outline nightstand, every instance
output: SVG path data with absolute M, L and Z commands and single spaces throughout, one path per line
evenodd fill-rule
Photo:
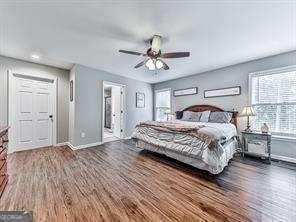
M 271 149 L 270 145 L 271 143 L 271 134 L 267 133 L 263 133 L 254 131 L 255 132 L 250 132 L 242 131 L 242 155 L 249 155 L 259 157 L 268 161 L 268 163 L 271 163 Z

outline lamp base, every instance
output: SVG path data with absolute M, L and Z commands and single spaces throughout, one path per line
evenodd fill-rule
M 249 127 L 251 126 L 247 126 L 246 129 L 243 130 L 246 132 L 252 132 L 251 128 Z
M 247 126 L 245 130 L 243 131 L 248 132 L 252 132 L 249 119 L 249 116 L 247 116 Z

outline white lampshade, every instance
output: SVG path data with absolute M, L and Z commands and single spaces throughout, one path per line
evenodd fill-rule
M 242 110 L 241 116 L 255 116 L 255 112 L 252 106 L 247 106 L 243 108 L 243 112 Z

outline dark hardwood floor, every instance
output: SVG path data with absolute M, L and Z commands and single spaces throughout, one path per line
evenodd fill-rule
M 10 178 L 7 186 L 0 201 L 0 210 L 33 210 L 35 221 L 158 221 L 296 221 L 296 170 L 294 166 L 287 166 L 273 162 L 271 166 L 254 160 L 236 157 L 220 175 L 214 176 L 168 158 L 137 149 L 130 141 L 115 141 L 97 147 L 73 151 L 67 147 L 46 148 L 20 152 L 9 155 L 8 166 Z

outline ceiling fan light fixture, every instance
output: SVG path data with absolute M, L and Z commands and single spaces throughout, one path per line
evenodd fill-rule
M 152 59 L 148 59 L 150 60 L 147 60 L 146 65 L 145 63 L 146 67 L 148 67 L 149 70 L 155 70 L 155 65 Z
M 158 59 L 157 61 L 156 59 L 155 65 L 157 69 L 159 69 L 163 68 L 163 62 L 162 61 Z
M 153 37 L 148 40 L 150 45 L 151 46 L 147 49 L 146 53 L 142 53 L 134 51 L 124 50 L 120 49 L 118 52 L 133 55 L 146 57 L 141 61 L 133 67 L 136 69 L 145 65 L 149 70 L 157 70 L 161 69 L 165 70 L 169 70 L 170 68 L 165 61 L 165 59 L 169 59 L 180 58 L 188 57 L 190 56 L 190 52 L 184 52 L 186 51 L 178 52 L 173 52 L 163 53 L 161 50 L 162 37 L 159 35 L 154 35 Z
M 161 46 L 161 36 L 157 35 L 154 35 L 152 40 L 151 47 L 152 53 L 153 51 L 156 55 L 159 51 Z

